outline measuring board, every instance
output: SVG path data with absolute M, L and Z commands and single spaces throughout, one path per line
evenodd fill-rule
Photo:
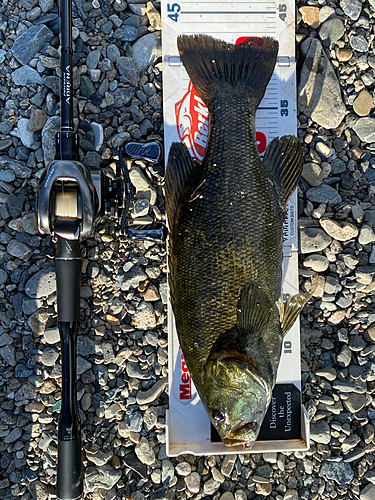
M 175 3 L 162 0 L 163 94 L 165 155 L 166 165 L 171 142 L 185 142 L 192 156 L 200 162 L 203 160 L 209 137 L 209 119 L 208 110 L 193 87 L 180 59 L 177 47 L 177 35 L 207 34 L 230 43 L 239 43 L 243 38 L 269 36 L 279 40 L 279 52 L 275 70 L 256 115 L 256 136 L 259 155 L 263 154 L 267 146 L 274 137 L 291 134 L 296 136 L 296 79 L 294 1 L 220 1 L 210 0 L 202 2 L 184 1 Z M 169 407 L 167 414 L 167 455 L 172 456 L 187 453 L 202 455 L 244 453 L 242 446 L 228 447 L 223 444 L 212 425 L 190 377 L 179 346 L 171 304 L 168 303 Z M 283 350 L 272 400 L 257 441 L 248 453 L 308 450 L 309 444 L 309 419 L 301 401 L 301 373 L 299 319 L 284 339 Z M 289 203 L 284 228 L 283 289 L 284 299 L 299 292 L 298 276 L 297 195 L 295 191 Z

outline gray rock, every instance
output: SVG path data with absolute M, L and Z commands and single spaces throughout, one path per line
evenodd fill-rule
M 117 70 L 121 76 L 125 77 L 126 81 L 131 85 L 135 87 L 138 83 L 138 72 L 136 67 L 132 58 L 124 57 L 119 57 L 116 61 L 116 66 Z
M 141 411 L 137 411 L 125 416 L 125 422 L 129 429 L 134 432 L 140 432 L 142 428 L 143 424 L 143 419 Z
M 136 311 L 133 316 L 132 325 L 139 330 L 145 330 L 154 328 L 156 325 L 156 319 L 153 307 L 150 302 L 142 301 L 138 306 Z
M 14 218 L 18 217 L 22 212 L 23 211 L 26 195 L 25 191 L 21 190 L 20 192 L 16 193 L 12 193 L 9 197 L 7 203 L 10 215 Z
M 375 142 L 375 118 L 368 117 L 359 118 L 359 119 L 351 126 L 362 142 L 369 143 Z
M 363 488 L 360 493 L 360 500 L 373 500 L 375 497 L 375 485 L 373 484 L 369 484 Z
M 145 35 L 135 42 L 132 47 L 133 57 L 138 68 L 140 72 L 144 71 L 149 65 L 154 63 L 162 54 L 161 50 L 161 46 L 160 33 L 155 32 L 150 34 Z
M 125 88 L 121 87 L 117 89 L 116 89 L 113 94 L 117 109 L 129 103 L 132 98 L 133 98 L 135 94 L 135 90 L 133 87 L 129 87 Z
M 324 22 L 321 26 L 319 31 L 319 35 L 324 45 L 328 46 L 334 43 L 340 39 L 343 35 L 345 31 L 344 24 L 341 19 L 337 18 L 331 18 Z
M 346 109 L 341 97 L 341 89 L 334 70 L 331 64 L 325 54 L 321 43 L 316 39 L 309 39 L 302 44 L 306 52 L 306 56 L 301 73 L 300 83 L 298 89 L 298 101 L 300 111 L 320 125 L 329 129 L 336 128 L 344 118 Z
M 37 219 L 36 214 L 35 212 L 27 212 L 22 218 L 22 226 L 24 230 L 27 234 L 34 235 L 38 235 Z
M 56 133 L 60 130 L 60 121 L 61 123 L 60 117 L 56 116 L 51 116 L 47 121 L 42 131 L 42 144 L 44 157 L 44 161 L 45 165 L 46 165 L 55 158 L 56 149 L 55 140 Z
M 320 186 L 310 188 L 306 193 L 306 196 L 310 201 L 318 203 L 323 203 L 331 205 L 335 205 L 341 202 L 341 197 L 337 190 L 325 184 L 318 185 Z
M 319 475 L 327 479 L 333 480 L 341 486 L 348 484 L 350 484 L 354 477 L 354 473 L 351 467 L 348 463 L 340 462 L 324 462 L 320 470 Z
M 79 335 L 77 341 L 77 353 L 83 356 L 89 356 L 95 353 L 95 342 L 86 335 Z
M 367 245 L 375 241 L 375 235 L 374 231 L 371 227 L 366 224 L 364 224 L 361 228 L 360 232 L 359 233 L 358 240 L 361 245 Z
M 150 465 L 154 463 L 156 458 L 153 450 L 148 440 L 143 436 L 142 436 L 140 440 L 140 443 L 137 444 L 135 448 L 135 452 L 138 458 L 143 464 Z
M 88 55 L 86 60 L 86 64 L 89 70 L 90 69 L 95 69 L 97 66 L 99 62 L 101 54 L 99 50 L 91 50 Z
M 359 18 L 362 8 L 362 0 L 341 0 L 340 2 L 340 6 L 346 15 L 352 19 L 352 20 L 356 20 Z
M 30 116 L 29 122 L 27 127 L 28 131 L 33 132 L 37 131 L 42 130 L 47 120 L 47 118 L 46 114 L 43 110 L 39 109 L 33 109 Z
M 57 343 L 60 341 L 60 337 L 59 330 L 57 327 L 53 327 L 53 328 L 46 329 L 44 333 L 44 338 L 47 344 L 48 344 L 52 345 Z
M 107 57 L 110 61 L 115 62 L 120 58 L 120 51 L 118 47 L 116 45 L 112 44 L 110 45 L 108 45 L 106 55 L 107 53 Z
M 32 298 L 40 298 L 45 297 L 50 295 L 56 291 L 56 277 L 55 270 L 51 268 L 43 269 L 32 276 L 27 282 L 25 287 L 25 291 L 28 296 Z
M 318 443 L 327 444 L 329 443 L 331 439 L 330 428 L 328 424 L 325 420 L 321 419 L 316 422 L 312 422 L 311 426 L 310 435 L 311 439 L 316 442 Z
M 20 118 L 17 125 L 18 135 L 21 140 L 22 144 L 26 147 L 30 149 L 34 141 L 33 133 L 28 130 L 29 121 L 31 120 L 24 118 Z
M 8 245 L 7 248 L 7 252 L 12 256 L 22 260 L 25 260 L 31 255 L 32 251 L 26 244 L 19 242 L 15 240 L 11 240 Z
M 16 366 L 17 363 L 15 354 L 15 350 L 13 346 L 9 345 L 6 345 L 0 348 L 0 355 L 6 363 L 7 363 L 11 366 Z
M 331 239 L 322 229 L 316 228 L 303 228 L 300 232 L 300 245 L 302 254 L 308 253 L 312 253 L 323 250 L 325 248 L 331 243 Z
M 350 412 L 355 413 L 361 410 L 366 404 L 366 394 L 360 394 L 356 393 L 352 392 L 354 393 L 350 393 L 348 398 L 347 399 L 343 401 L 343 403 L 346 409 Z
M 132 42 L 136 40 L 138 36 L 138 32 L 137 28 L 134 27 L 129 25 L 122 25 L 122 26 L 116 29 L 112 37 L 123 42 Z
M 328 259 L 325 256 L 317 254 L 315 254 L 308 257 L 303 261 L 303 265 L 306 267 L 310 268 L 314 271 L 318 272 L 322 272 L 328 269 L 329 263 Z
M 88 467 L 85 472 L 85 490 L 88 492 L 92 492 L 98 489 L 102 489 L 109 490 L 115 486 L 115 485 L 120 479 L 122 475 L 122 471 L 113 469 L 110 465 L 105 465 L 101 467 Z
M 39 4 L 43 13 L 47 12 L 53 8 L 55 2 L 53 1 L 55 0 L 39 0 Z
M 151 376 L 148 370 L 142 370 L 142 369 L 138 363 L 134 362 L 128 362 L 126 366 L 126 372 L 129 377 L 145 380 L 147 380 L 151 378 Z
M 43 84 L 43 80 L 39 73 L 34 69 L 27 65 L 25 65 L 11 73 L 12 80 L 16 86 L 25 86 L 29 84 Z
M 27 300 L 26 297 L 23 301 L 22 306 L 22 310 L 27 316 L 31 315 L 37 311 L 37 310 L 43 306 L 43 300 L 39 299 L 33 299 Z
M 154 385 L 149 389 L 146 391 L 138 392 L 137 397 L 137 403 L 140 405 L 144 405 L 149 404 L 159 397 L 160 395 L 164 390 L 168 382 L 168 381 L 165 377 L 164 379 L 160 379 L 156 381 Z
M 96 90 L 94 83 L 92 82 L 90 78 L 85 75 L 81 77 L 81 83 L 80 87 L 81 95 L 89 99 L 95 92 Z
M 6 437 L 5 435 L 4 442 L 5 444 L 9 444 L 14 442 L 18 440 L 21 436 L 22 435 L 22 431 L 19 427 L 12 430 Z
M 351 47 L 358 52 L 367 52 L 369 45 L 369 43 L 363 35 L 359 35 L 357 36 L 351 36 L 349 40 Z
M 148 200 L 146 199 L 140 199 L 135 202 L 133 207 L 132 214 L 133 217 L 137 217 L 147 215 L 149 210 L 150 204 Z
M 16 39 L 11 49 L 13 55 L 22 65 L 27 65 L 39 50 L 47 43 L 51 41 L 54 36 L 53 32 L 44 24 L 32 25 L 28 30 Z
M 5 60 L 6 53 L 5 50 L 1 49 L 0 52 L 0 64 L 2 64 Z
M 100 386 L 104 387 L 107 383 L 108 379 L 108 369 L 105 365 L 99 364 L 101 365 L 95 365 L 93 369 L 95 375 L 98 382 Z
M 0 285 L 4 284 L 6 282 L 8 278 L 8 274 L 2 269 L 0 269 Z
M 6 156 L 0 156 L 0 171 L 5 171 L 10 170 L 14 173 L 17 178 L 26 179 L 30 178 L 32 174 L 32 170 L 27 167 L 26 163 Z
M 77 356 L 77 374 L 80 375 L 92 368 L 92 364 L 88 361 L 80 356 Z
M 54 366 L 59 356 L 59 352 L 56 349 L 48 347 L 43 350 L 42 357 L 42 363 L 46 366 Z
M 100 467 L 106 464 L 112 459 L 113 455 L 113 451 L 111 450 L 110 450 L 106 452 L 99 450 L 95 455 L 87 454 L 87 458 L 92 462 L 99 467 Z
M 157 193 L 156 191 L 146 178 L 141 169 L 138 166 L 134 166 L 129 172 L 132 183 L 136 190 L 136 199 L 148 199 L 151 205 L 155 205 L 157 197 Z
M 337 356 L 337 361 L 338 365 L 342 367 L 346 367 L 350 364 L 352 356 L 352 354 L 349 348 L 346 344 L 344 344 L 341 349 L 338 355 Z
M 32 496 L 33 500 L 48 500 L 49 496 L 48 490 L 46 486 L 46 485 L 38 481 L 33 481 L 31 485 L 30 486 L 30 492 Z
M 122 285 L 121 284 L 121 289 L 126 291 L 130 289 L 131 288 L 136 288 L 149 277 L 147 275 L 140 267 L 134 266 L 124 275 L 124 279 Z
M 197 472 L 193 472 L 187 476 L 184 477 L 185 482 L 187 487 L 190 492 L 194 494 L 199 492 L 200 486 L 200 482 L 201 478 L 199 474 Z

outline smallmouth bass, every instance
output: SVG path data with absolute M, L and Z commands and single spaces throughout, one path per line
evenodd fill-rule
M 233 45 L 204 35 L 178 37 L 178 47 L 181 59 L 195 88 L 209 110 L 211 122 L 211 131 L 206 155 L 201 166 L 192 159 L 184 143 L 173 143 L 170 150 L 166 175 L 166 208 L 170 228 L 169 243 L 169 285 L 178 336 L 185 361 L 203 403 L 223 442 L 229 446 L 241 444 L 250 449 L 258 434 L 270 402 L 281 354 L 283 336 L 287 333 L 309 296 L 304 294 L 291 297 L 285 304 L 281 302 L 282 274 L 282 231 L 286 205 L 300 178 L 303 159 L 301 146 L 297 138 L 290 136 L 275 139 L 269 144 L 262 162 L 259 158 L 255 136 L 255 114 L 274 70 L 278 51 L 278 41 L 268 38 L 246 41 L 239 45 Z

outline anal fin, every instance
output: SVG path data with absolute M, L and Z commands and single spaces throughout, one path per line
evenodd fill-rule
M 284 210 L 290 198 L 296 187 L 301 175 L 303 164 L 303 156 L 301 144 L 295 136 L 288 135 L 281 138 L 274 138 L 268 146 L 264 155 L 263 162 L 269 169 L 273 175 L 276 182 L 280 186 L 281 199 Z

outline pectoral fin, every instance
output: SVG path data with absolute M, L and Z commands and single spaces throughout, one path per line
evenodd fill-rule
M 293 325 L 302 309 L 305 305 L 312 295 L 309 293 L 302 293 L 304 294 L 299 294 L 289 297 L 286 302 L 278 301 L 277 304 L 279 310 L 280 318 L 280 322 L 282 333 L 283 338 Z
M 280 186 L 281 201 L 285 210 L 290 197 L 296 188 L 302 171 L 303 161 L 303 155 L 301 145 L 297 138 L 291 135 L 273 139 L 268 146 L 264 155 L 263 162 L 267 165 L 274 177 L 275 181 Z
M 238 305 L 237 316 L 238 331 L 247 331 L 254 330 L 260 333 L 266 327 L 270 319 L 271 306 L 266 294 L 264 294 L 258 285 L 252 283 L 241 291 L 241 293 Z

